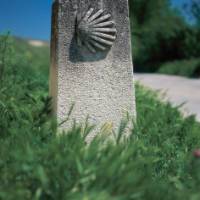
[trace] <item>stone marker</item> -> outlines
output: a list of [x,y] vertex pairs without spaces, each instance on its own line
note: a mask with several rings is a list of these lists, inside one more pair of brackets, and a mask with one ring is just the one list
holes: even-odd
[[[134,116],[135,112],[134,86],[133,83],[133,72],[131,50],[130,32],[128,6],[128,0],[56,0],[53,5],[52,26],[51,55],[51,71],[50,92],[53,98],[53,102],[54,112],[59,122],[66,118],[72,104],[75,103],[71,118],[83,123],[88,116],[91,123],[100,126],[106,123],[113,123],[114,131],[118,127],[122,118],[128,111],[130,115]],[[63,128],[67,128],[69,124],[63,124]],[[89,139],[93,138],[94,134],[91,134]]]

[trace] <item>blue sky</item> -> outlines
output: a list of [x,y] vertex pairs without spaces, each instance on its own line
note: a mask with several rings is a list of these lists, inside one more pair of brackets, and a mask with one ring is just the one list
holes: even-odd
[[[50,37],[51,9],[52,0],[0,0],[0,33],[10,30],[13,35],[16,35],[21,37],[30,38],[36,39],[49,40]],[[180,7],[181,6],[183,2],[189,1],[191,0],[171,0],[173,1],[173,5],[176,6]]]

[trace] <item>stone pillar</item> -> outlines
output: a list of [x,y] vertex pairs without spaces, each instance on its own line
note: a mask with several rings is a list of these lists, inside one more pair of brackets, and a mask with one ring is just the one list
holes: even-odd
[[[56,0],[53,5],[52,26],[51,55],[51,70],[50,91],[53,101],[54,112],[57,117],[58,121],[64,120],[72,104],[75,103],[71,118],[83,123],[88,116],[91,123],[100,126],[108,122],[113,124],[115,130],[119,125],[122,118],[127,111],[133,116],[135,115],[135,104],[133,78],[133,69],[131,49],[130,27],[129,23],[128,0]],[[63,128],[67,128],[68,124],[63,124]],[[95,135],[90,135],[91,138]]]

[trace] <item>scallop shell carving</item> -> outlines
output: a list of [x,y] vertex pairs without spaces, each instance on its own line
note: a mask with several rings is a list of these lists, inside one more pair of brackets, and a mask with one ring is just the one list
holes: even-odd
[[110,19],[112,15],[108,14],[104,14],[104,10],[101,9],[96,12],[94,12],[94,8],[90,8],[87,12],[84,17],[80,18],[78,16],[77,21],[77,41],[79,46],[86,46],[89,51],[93,53],[95,53],[98,51],[104,51],[111,47],[116,39],[116,35],[117,31],[115,26],[115,22]]

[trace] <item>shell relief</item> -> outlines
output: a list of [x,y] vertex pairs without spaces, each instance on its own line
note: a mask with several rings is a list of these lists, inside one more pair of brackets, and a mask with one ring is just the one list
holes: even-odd
[[90,52],[95,53],[99,51],[105,51],[110,48],[113,44],[116,38],[117,31],[115,26],[115,22],[111,20],[111,15],[109,14],[104,14],[104,10],[101,9],[96,12],[94,12],[94,8],[90,8],[85,15],[79,19],[77,17],[77,41],[79,46],[81,47],[85,46]]

